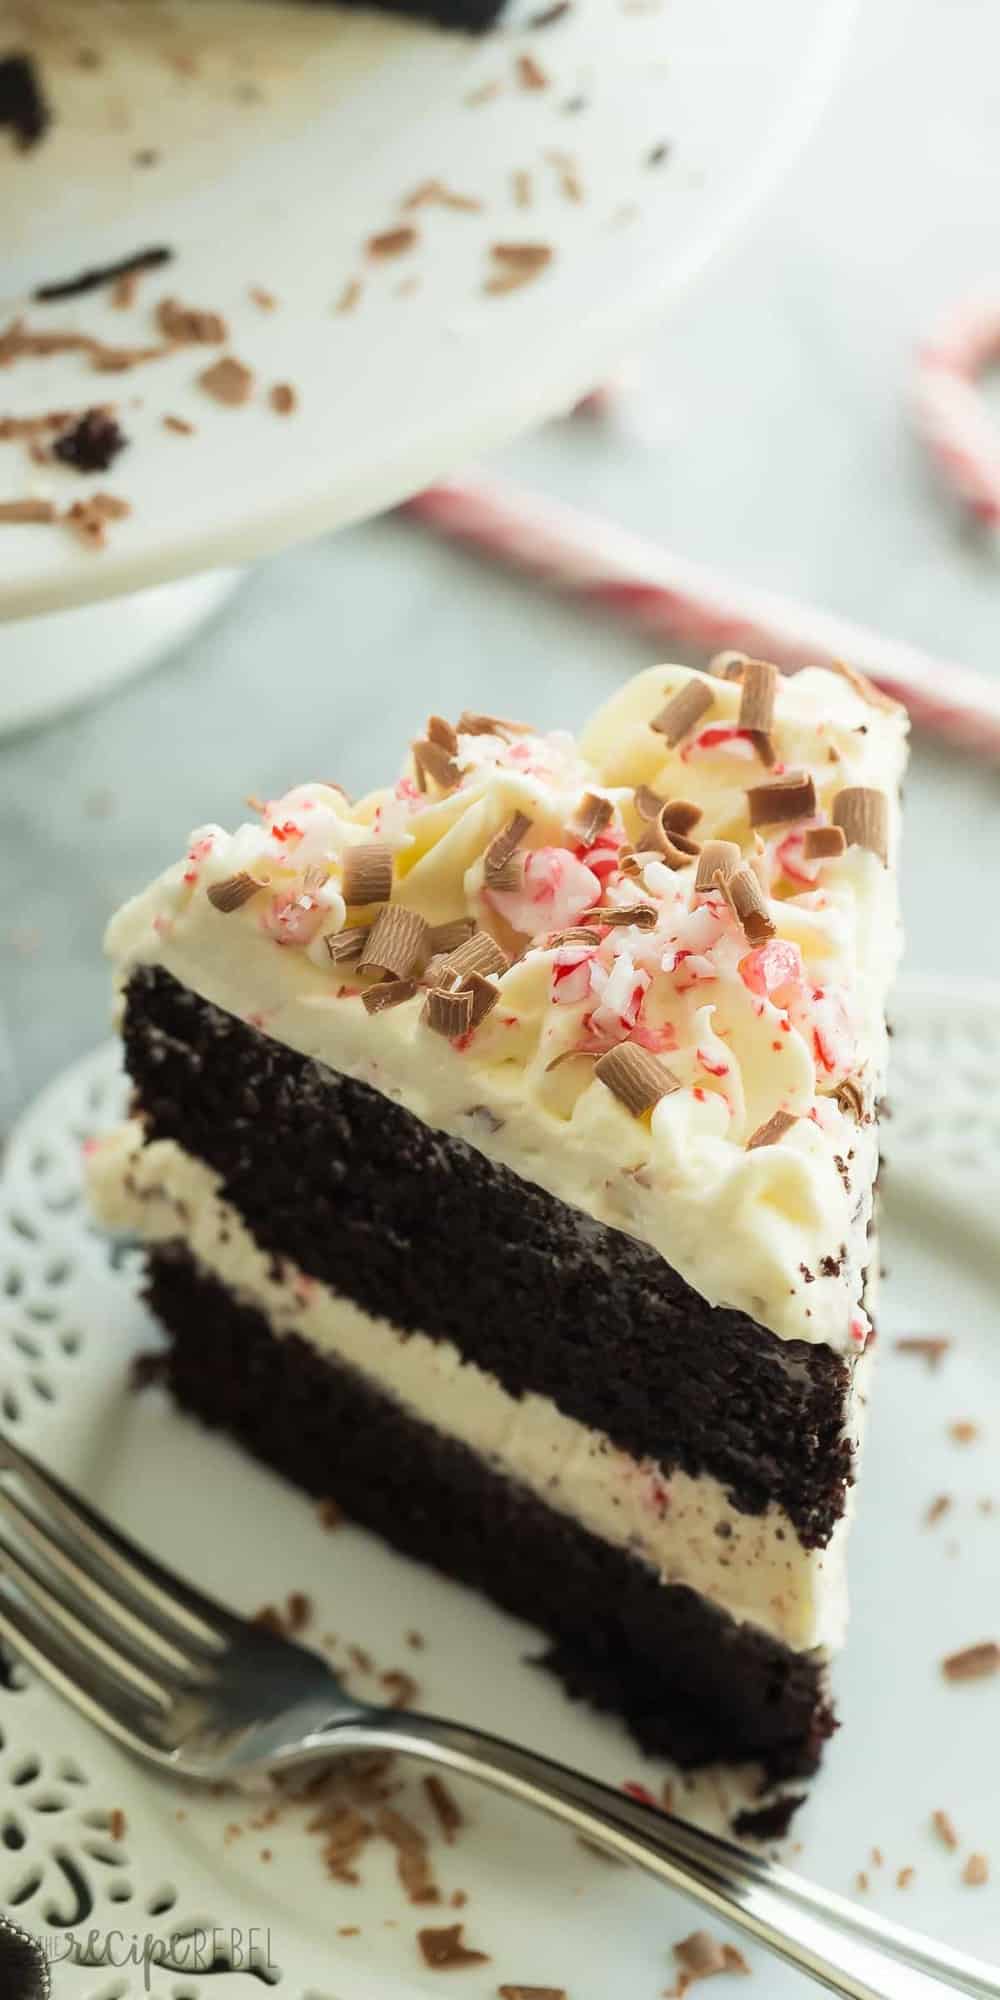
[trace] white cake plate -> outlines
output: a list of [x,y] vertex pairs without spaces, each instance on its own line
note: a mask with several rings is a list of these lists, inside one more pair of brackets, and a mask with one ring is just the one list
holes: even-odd
[[[17,153],[0,133],[0,264],[7,313],[42,329],[86,332],[118,346],[156,342],[153,307],[167,293],[226,316],[230,351],[254,370],[254,398],[242,408],[220,408],[195,382],[219,349],[189,347],[123,374],[97,373],[80,352],[25,359],[0,372],[0,414],[28,415],[114,400],[131,445],[109,471],[90,479],[31,463],[21,444],[0,444],[0,500],[30,494],[63,504],[98,486],[131,503],[100,555],[84,549],[63,526],[0,526],[0,618],[53,610],[233,563],[387,507],[462,460],[565,408],[599,379],[779,176],[811,128],[836,76],[856,0],[574,0],[550,26],[506,25],[479,41],[375,15],[254,0],[0,0],[0,43],[35,46],[56,119],[35,149]],[[28,304],[32,287],[153,244],[172,247],[174,263],[143,280],[130,310],[114,310],[105,291],[55,305]],[[533,281],[499,296],[486,291],[495,244],[548,245],[552,261]],[[372,236],[411,223],[419,238],[408,252],[378,259],[365,248]],[[400,206],[427,179],[482,206]],[[294,415],[276,415],[267,398],[275,383],[291,384],[299,401]],[[353,311],[335,309],[355,279],[363,288]],[[167,414],[197,426],[189,437],[163,427]],[[272,311],[253,301],[251,287],[274,294]]]
[[[995,1757],[997,1681],[949,1684],[939,1671],[942,1655],[1000,1633],[998,1592],[1000,1352],[996,1337],[998,1233],[988,1194],[1000,1175],[1000,1100],[983,1085],[1000,1074],[1000,989],[948,985],[905,988],[897,1000],[885,1242],[889,1276],[880,1316],[882,1358],[851,1564],[853,1609],[849,1646],[835,1676],[843,1726],[791,1834],[790,1857],[809,1876],[849,1893],[862,1873],[875,1907],[988,1958],[996,1955],[996,1887],[970,1888],[960,1878],[970,1851],[985,1852],[1000,1871],[1000,1816]],[[415,1939],[420,1926],[457,1921],[490,1962],[453,1975],[463,2000],[493,2000],[502,1982],[566,1989],[570,2000],[657,2000],[674,1982],[671,1946],[701,1922],[692,1905],[588,1854],[559,1830],[475,1789],[460,1794],[468,1822],[453,1847],[440,1841],[414,1770],[396,1804],[428,1833],[443,1905],[413,1909],[398,1884],[387,1842],[365,1851],[357,1887],[329,1880],[308,1810],[290,1809],[271,1825],[260,1802],[185,1793],[151,1776],[26,1674],[0,1692],[0,1907],[53,1943],[55,2000],[140,2000],[143,1969],[120,1962],[132,1939],[171,1940],[173,1970],[152,1968],[149,1990],[159,2000],[259,2000],[270,1985],[288,2000],[413,2000],[442,1991],[440,1976],[423,1968]],[[122,1092],[113,1051],[103,1050],[51,1085],[13,1136],[0,1201],[0,1421],[169,1562],[244,1612],[302,1589],[315,1605],[310,1637],[347,1665],[349,1643],[417,1677],[423,1706],[481,1722],[615,1782],[641,1781],[658,1796],[668,1772],[640,1755],[620,1725],[574,1705],[525,1656],[539,1651],[538,1635],[350,1527],[328,1534],[302,1496],[169,1408],[160,1390],[130,1393],[129,1360],[156,1340],[137,1295],[136,1254],[113,1254],[85,1219],[80,1193],[80,1143],[116,1114]],[[676,1790],[681,1809],[711,1821],[746,1799],[745,1777]],[[817,1990],[752,1948],[753,1988],[770,2000],[805,2000]],[[938,1369],[894,1349],[894,1336],[949,1332],[955,1344]],[[217,1969],[208,1974],[185,1937],[216,1928]],[[109,1957],[104,1972],[68,1962],[90,1933]],[[253,1931],[270,1972],[229,1969]],[[960,1844],[950,1853],[930,1829],[933,1809],[950,1812]],[[949,1436],[950,1423],[973,1418],[980,1434],[964,1447]],[[928,1504],[946,1493],[951,1511],[928,1527]]]

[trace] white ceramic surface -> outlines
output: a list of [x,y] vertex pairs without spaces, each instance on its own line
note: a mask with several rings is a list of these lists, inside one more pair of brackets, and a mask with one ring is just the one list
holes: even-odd
[[[235,560],[384,508],[457,462],[567,407],[599,378],[777,178],[813,124],[837,73],[855,0],[670,0],[579,0],[550,28],[516,27],[473,41],[373,15],[230,0],[50,0],[29,10],[57,115],[51,134],[31,153],[0,150],[0,266],[8,311],[27,310],[30,325],[92,332],[117,345],[155,339],[151,308],[166,292],[227,315],[232,351],[254,368],[258,393],[242,410],[219,408],[194,382],[215,350],[188,348],[125,375],[96,374],[80,354],[21,360],[1,376],[3,409],[21,415],[115,398],[133,446],[99,481],[134,506],[97,557],[59,527],[3,527],[0,545],[0,617],[53,609]],[[23,307],[31,286],[158,241],[177,248],[174,265],[145,279],[129,312],[115,311],[102,293],[56,305]],[[483,202],[474,214],[432,205],[413,212],[421,240],[408,254],[378,263],[364,249],[369,237],[405,220],[400,201],[429,176]],[[499,298],[483,292],[492,242],[549,243],[553,262],[534,282]],[[72,473],[34,466],[10,443],[0,451],[0,499],[30,492],[63,501],[83,490]],[[273,414],[265,392],[277,381],[294,384],[301,406],[291,418]],[[515,64],[527,52],[543,67],[544,88],[522,88]],[[365,280],[357,310],[338,315],[334,304],[355,275]],[[516,205],[512,176],[523,168],[532,174],[533,206]],[[0,0],[0,30],[24,20],[23,0]],[[197,423],[195,438],[164,430],[165,412]],[[266,286],[280,303],[269,313],[250,301],[249,287]],[[80,48],[97,48],[100,67],[80,67]]]
[[[1000,1100],[982,1087],[1000,1068],[1000,988],[906,986],[898,996],[884,1252],[889,1271],[881,1313],[882,1364],[852,1560],[853,1628],[836,1680],[843,1725],[788,1843],[796,1867],[841,1890],[865,1870],[875,1906],[987,1956],[997,1952],[996,1890],[964,1887],[960,1867],[972,1848],[1000,1858],[995,1749],[996,1682],[949,1685],[938,1671],[943,1654],[1000,1632],[998,1599],[1000,1357],[995,1338],[999,1238],[987,1191],[1000,1169]],[[462,1911],[414,1909],[403,1898],[384,1842],[364,1854],[358,1888],[329,1881],[300,1810],[276,1825],[226,1834],[260,1813],[245,1802],[181,1794],[147,1775],[36,1684],[0,1691],[0,1899],[32,1930],[53,1935],[164,1935],[193,1924],[269,1931],[276,1990],[295,2000],[404,2000],[441,1991],[439,1976],[422,1969],[414,1939],[419,1925],[459,1919],[492,1962],[454,1976],[467,2000],[488,2000],[502,1980],[566,1987],[571,2000],[655,2000],[672,1982],[670,1946],[697,1923],[692,1907],[590,1856],[558,1831],[478,1792],[461,1797],[469,1821],[453,1848],[431,1841],[441,1887],[468,1894]],[[615,1781],[663,1784],[665,1769],[642,1758],[619,1725],[573,1706],[524,1656],[538,1648],[533,1633],[349,1528],[327,1535],[298,1495],[168,1409],[159,1391],[129,1394],[128,1361],[154,1337],[135,1295],[135,1255],[110,1252],[80,1211],[79,1145],[114,1112],[120,1089],[112,1053],[103,1049],[54,1083],[20,1125],[0,1192],[0,1408],[16,1434],[192,1578],[245,1611],[300,1587],[314,1598],[316,1637],[330,1630],[369,1649],[378,1664],[415,1673],[424,1705],[482,1721]],[[261,2000],[262,1982],[238,1971],[198,1974],[189,1966],[150,1974],[157,2000]],[[142,1985],[136,1968],[101,1973],[65,1962],[55,1967],[55,2000],[136,2000]],[[895,1335],[949,1331],[956,1344],[937,1372],[893,1348]],[[766,2000],[804,2000],[812,1986],[750,1951]],[[736,1778],[679,1794],[683,1807],[708,1819],[743,1796]],[[950,1855],[929,1829],[935,1807],[950,1811],[962,1840]],[[429,1831],[432,1827],[413,1773],[398,1804]],[[970,1417],[982,1427],[979,1440],[962,1448],[949,1437],[950,1422]],[[930,1528],[922,1521],[932,1496],[953,1495],[951,1514]],[[123,1838],[111,1839],[106,1821],[116,1807],[126,1814]],[[427,1636],[421,1652],[405,1643],[411,1627]]]
[[228,598],[240,581],[240,571],[213,571],[135,592],[124,603],[104,602],[12,622],[0,634],[0,735],[46,721],[154,664],[169,650],[184,643]]

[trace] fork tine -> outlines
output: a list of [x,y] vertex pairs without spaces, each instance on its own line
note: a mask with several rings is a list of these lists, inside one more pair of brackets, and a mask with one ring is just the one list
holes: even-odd
[[216,1652],[225,1648],[238,1622],[224,1608],[176,1577],[105,1520],[98,1511],[71,1493],[62,1482],[0,1432],[0,1477],[6,1468],[15,1472],[36,1492],[75,1544],[100,1563],[117,1586],[141,1601],[175,1637],[179,1625],[187,1639]]
[[[99,1612],[111,1629],[157,1665],[186,1680],[205,1669],[203,1655],[197,1664],[120,1596],[107,1588],[93,1572],[82,1566],[45,1521],[31,1511],[17,1492],[0,1481],[0,1522],[6,1516],[18,1538],[28,1543],[34,1555],[68,1585],[76,1599],[82,1599],[90,1610]],[[0,1532],[0,1547],[5,1545]]]
[[171,1694],[140,1667],[101,1636],[24,1560],[0,1540],[0,1578],[12,1580],[39,1620],[57,1629],[62,1636],[64,1651],[83,1656],[89,1665],[98,1664],[119,1683],[127,1687],[164,1712],[171,1707]]
[[106,1681],[98,1670],[88,1667],[79,1657],[66,1655],[44,1620],[37,1617],[0,1591],[0,1640],[87,1717],[133,1750],[168,1761],[157,1741],[157,1716],[144,1710],[125,1690]]

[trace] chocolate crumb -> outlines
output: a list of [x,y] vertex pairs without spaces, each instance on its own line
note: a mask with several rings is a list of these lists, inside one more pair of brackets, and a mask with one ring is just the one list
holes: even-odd
[[952,1505],[951,1496],[942,1494],[935,1497],[930,1503],[924,1517],[925,1525],[933,1525],[949,1511]]
[[326,1531],[331,1532],[340,1528],[344,1523],[344,1514],[338,1502],[333,1497],[328,1497],[318,1502],[317,1511],[320,1524]]
[[71,428],[55,439],[52,446],[52,455],[63,463],[83,473],[107,470],[114,459],[127,445],[128,439],[109,410],[102,407],[94,407],[84,412]]
[[42,524],[54,522],[58,515],[53,502],[37,498],[26,497],[21,499],[0,501],[0,524]]
[[198,385],[223,406],[236,407],[244,405],[252,395],[254,383],[253,371],[234,356],[224,356],[202,371],[197,377]]
[[543,243],[524,243],[502,242],[491,245],[489,253],[497,268],[484,281],[484,290],[489,294],[500,295],[531,281],[542,272],[551,261],[554,254],[551,245]]
[[750,1969],[742,1954],[729,1944],[721,1944],[706,1931],[697,1931],[673,1946],[674,1955],[682,1969],[675,1993],[680,1998],[693,1983],[728,1972],[747,1974]]
[[268,398],[271,409],[279,415],[288,415],[294,412],[298,405],[297,393],[292,385],[285,383],[276,383],[271,387]]
[[532,54],[525,52],[518,56],[516,64],[517,80],[522,89],[534,91],[548,88],[550,80],[548,75]]
[[645,164],[650,167],[655,167],[663,164],[669,159],[672,149],[668,141],[660,141],[649,149],[645,157]]
[[181,344],[221,344],[229,338],[229,330],[225,319],[215,311],[187,306],[171,296],[161,300],[157,308],[156,319],[159,329],[170,341]]
[[422,1650],[426,1643],[422,1634],[416,1630],[410,1630],[405,1635],[407,1644],[414,1650]]
[[165,414],[162,421],[164,428],[178,435],[189,436],[195,434],[195,425],[187,420],[172,414]]
[[949,1426],[949,1435],[954,1442],[964,1446],[977,1440],[980,1434],[980,1430],[978,1424],[970,1420],[955,1420]]
[[517,1984],[513,1985],[505,1983],[497,1988],[499,2000],[569,2000],[566,1988],[543,1987],[532,1985]]
[[127,1822],[125,1812],[120,1808],[113,1808],[109,1815],[108,1830],[113,1840],[120,1842],[124,1839],[127,1829]]
[[902,1890],[907,1889],[915,1876],[915,1868],[911,1865],[907,1865],[899,1869],[896,1879],[896,1887]]
[[86,269],[70,278],[49,283],[36,289],[32,295],[34,301],[38,303],[54,302],[83,295],[125,276],[161,266],[172,260],[174,252],[165,246],[155,246],[107,264]]
[[383,1806],[377,1816],[376,1829],[396,1850],[398,1878],[411,1903],[421,1905],[440,1902],[440,1891],[434,1879],[424,1834],[403,1815],[392,1808]]
[[346,282],[334,307],[334,312],[340,315],[353,311],[360,301],[363,289],[361,281],[355,277]]
[[412,1708],[419,1695],[419,1685],[413,1676],[400,1668],[383,1671],[380,1676],[380,1681],[389,1698],[389,1706],[399,1709]]
[[249,296],[251,300],[262,311],[273,311],[277,306],[278,301],[273,293],[263,287],[254,285],[249,287]]
[[437,1928],[425,1928],[417,1932],[418,1944],[425,1963],[430,1969],[439,1970],[458,1969],[467,1966],[489,1962],[488,1954],[465,1946],[462,1936],[465,1925],[458,1923],[453,1925]]
[[97,493],[86,500],[74,503],[67,511],[64,518],[70,528],[86,546],[99,549],[105,545],[107,537],[107,525],[110,521],[126,517],[131,511],[129,503],[111,494]]
[[367,240],[366,248],[369,255],[380,260],[392,258],[411,250],[418,241],[418,233],[414,225],[401,225],[392,229],[375,234]]
[[968,1647],[945,1658],[942,1662],[942,1670],[946,1678],[953,1681],[962,1681],[993,1676],[1000,1670],[1000,1644],[994,1641],[985,1641]]
[[863,1871],[859,1871],[855,1878],[855,1886],[859,1893],[867,1893],[870,1885],[868,1875]]
[[525,24],[528,29],[533,30],[545,29],[564,17],[570,10],[571,0],[554,0],[554,3],[529,18]]
[[936,1809],[932,1815],[932,1825],[943,1845],[951,1851],[955,1851],[959,1845],[959,1837],[949,1814],[944,1809]]
[[30,53],[16,52],[0,58],[0,127],[9,127],[18,150],[26,150],[38,143],[50,124],[51,114],[42,91],[37,65]]
[[337,1935],[341,1937],[352,1937],[361,1935],[361,1930],[359,1926],[355,1925],[338,1926]]
[[308,1595],[300,1591],[291,1591],[287,1599],[285,1625],[288,1636],[296,1636],[306,1629],[312,1618],[313,1612],[312,1602]]
[[983,1886],[989,1881],[989,1866],[987,1857],[979,1851],[970,1854],[962,1871],[962,1882],[969,1886]]

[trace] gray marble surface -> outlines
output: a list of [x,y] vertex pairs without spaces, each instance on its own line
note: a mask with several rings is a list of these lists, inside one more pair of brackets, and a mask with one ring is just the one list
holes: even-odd
[[[508,448],[497,464],[520,479],[592,507],[747,580],[791,591],[989,672],[1000,672],[1000,557],[964,535],[940,498],[908,433],[905,398],[914,339],[969,287],[999,278],[996,221],[1000,175],[1000,17],[992,0],[867,0],[837,98],[785,188],[661,330],[615,423],[559,423]],[[85,711],[0,746],[0,1087],[7,1115],[108,1028],[108,986],[99,937],[111,907],[177,852],[191,825],[236,817],[245,792],[274,793],[305,775],[338,775],[351,790],[379,780],[429,709],[499,705],[549,723],[578,719],[623,676],[656,656],[649,645],[387,518],[259,565],[222,614],[161,668]],[[1000,879],[1000,771],[917,740],[911,773],[904,889],[911,969],[1000,978],[1000,931],[991,884]]]

